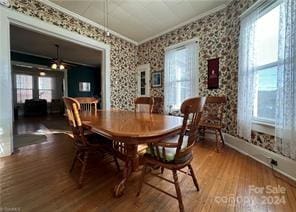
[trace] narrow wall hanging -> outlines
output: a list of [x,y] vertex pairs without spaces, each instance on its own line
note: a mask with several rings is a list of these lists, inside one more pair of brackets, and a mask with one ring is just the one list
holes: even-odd
[[219,87],[219,58],[214,58],[216,59],[212,59],[208,60],[208,89],[218,89]]

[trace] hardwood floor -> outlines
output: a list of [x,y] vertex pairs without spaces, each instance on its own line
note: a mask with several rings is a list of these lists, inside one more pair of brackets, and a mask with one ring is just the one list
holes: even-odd
[[[128,182],[128,187],[123,197],[117,198],[112,197],[113,186],[119,179],[119,175],[116,171],[115,164],[110,162],[108,158],[104,160],[100,157],[93,157],[87,170],[84,186],[81,190],[77,188],[77,183],[79,171],[78,165],[70,175],[69,170],[74,154],[74,150],[71,139],[67,134],[47,134],[48,142],[24,147],[19,149],[17,153],[11,156],[0,159],[0,208],[14,208],[24,211],[125,211],[178,211],[178,201],[151,188],[144,185],[140,197],[136,197],[136,194],[140,172],[134,173]],[[272,170],[226,146],[220,153],[214,152],[215,144],[210,142],[201,142],[194,147],[195,158],[192,164],[197,176],[201,191],[197,192],[191,179],[180,172],[179,176],[181,189],[186,212],[187,211],[296,211],[296,190],[291,183],[275,176]],[[145,178],[151,183],[171,193],[175,192],[174,186],[149,175]],[[267,194],[268,189],[264,186],[280,186],[286,189],[285,193]],[[248,186],[265,187],[265,193],[261,194],[253,192]],[[165,170],[164,175],[172,179],[171,173]],[[277,197],[282,198],[277,202]],[[249,202],[250,198],[254,203]]]

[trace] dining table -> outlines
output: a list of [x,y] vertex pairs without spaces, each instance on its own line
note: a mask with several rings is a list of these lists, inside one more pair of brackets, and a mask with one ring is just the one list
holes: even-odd
[[117,197],[121,196],[126,188],[126,183],[131,173],[138,170],[139,164],[138,146],[142,144],[149,144],[149,143],[162,141],[172,136],[175,136],[180,133],[183,119],[180,117],[172,116],[161,114],[148,113],[131,111],[109,110],[97,110],[95,111],[86,111],[81,113],[81,118],[83,125],[90,129],[94,133],[96,133],[118,143],[124,144],[125,152],[125,158],[122,178],[120,179],[119,183],[114,186],[114,196]]

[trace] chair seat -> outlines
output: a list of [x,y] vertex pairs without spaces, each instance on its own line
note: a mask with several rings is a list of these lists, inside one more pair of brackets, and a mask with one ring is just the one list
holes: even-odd
[[203,122],[205,123],[201,123],[200,122],[199,127],[204,127],[208,128],[217,129],[219,130],[223,128],[223,126],[219,124],[209,123]]
[[[163,152],[163,147],[160,146],[158,147],[161,159],[163,159],[169,162],[170,162],[174,161],[176,153],[177,148],[175,148],[169,147],[171,148],[166,147],[164,148],[165,150],[165,157],[164,159]],[[178,143],[179,136],[175,136],[163,141],[161,142],[163,143]],[[188,136],[184,136],[183,141],[181,148],[182,149],[186,147],[187,147],[188,141]],[[153,156],[153,153],[152,153],[150,148],[149,147],[146,151],[146,154]],[[156,147],[154,147],[154,151],[156,155]]]

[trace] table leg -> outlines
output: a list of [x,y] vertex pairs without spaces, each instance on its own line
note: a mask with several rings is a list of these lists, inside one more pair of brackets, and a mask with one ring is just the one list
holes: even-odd
[[128,145],[130,144],[126,145],[127,155],[123,172],[123,175],[121,181],[120,180],[119,184],[115,185],[114,190],[114,195],[115,197],[119,197],[122,196],[126,187],[126,182],[131,174],[132,172],[137,170],[139,165],[139,159],[137,151],[137,145]]

